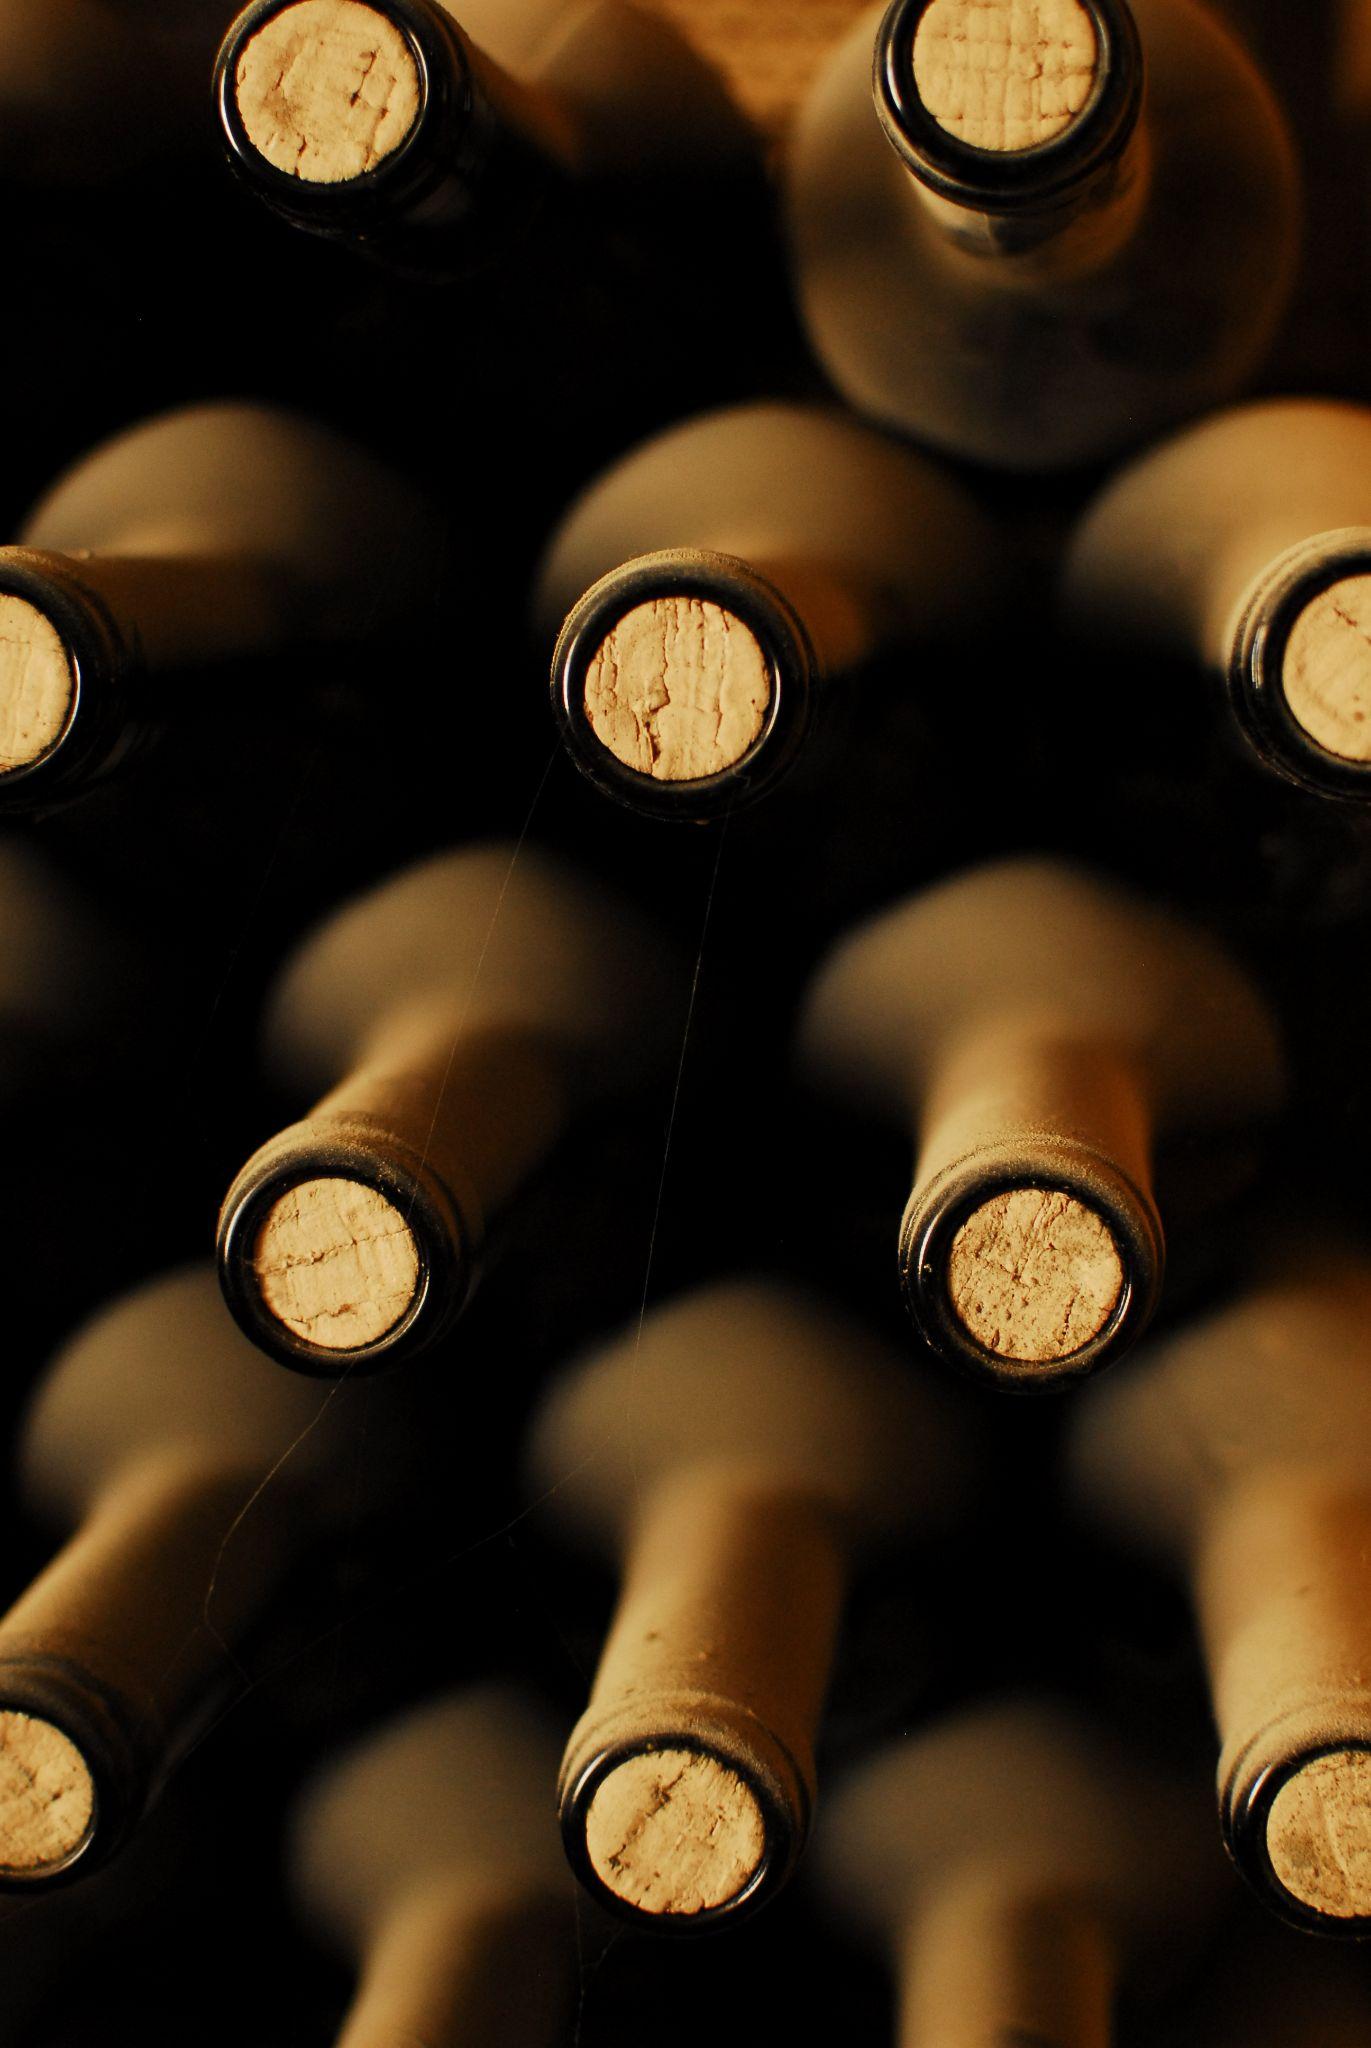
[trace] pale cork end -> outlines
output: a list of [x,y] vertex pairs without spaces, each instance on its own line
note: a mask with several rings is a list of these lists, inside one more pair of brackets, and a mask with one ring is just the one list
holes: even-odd
[[941,128],[968,145],[988,151],[1019,152],[1042,146],[1064,133],[1084,109],[1092,94],[1101,53],[1094,20],[1078,0],[933,0],[917,25],[912,56],[913,82],[924,107]]
[[0,775],[26,768],[41,760],[60,739],[69,717],[75,690],[75,673],[67,646],[50,619],[37,607],[17,595],[0,592]]
[[1358,763],[1371,763],[1371,574],[1359,574],[1340,580],[1318,594],[1301,610],[1287,637],[1282,666],[1282,689],[1292,717],[1318,746],[1342,759]]
[[958,1319],[977,1344],[987,1353],[1031,1367],[1060,1363],[1083,1350],[1106,1328],[1118,1305],[1124,1286],[1124,1268],[1113,1236],[1097,1212],[1063,1191],[1022,1188],[1000,1193],[972,1212],[953,1239],[948,1268],[948,1294]]
[[415,1236],[393,1204],[371,1186],[342,1177],[305,1181],[284,1191],[270,1206],[258,1231],[252,1263],[262,1302],[271,1315],[301,1341],[333,1352],[356,1350],[378,1341],[401,1321],[414,1301],[420,1274],[420,1254]]
[[234,72],[234,97],[246,137],[259,154],[277,170],[311,184],[341,184],[373,171],[406,141],[418,117],[421,103],[421,77],[408,41],[393,21],[357,0],[300,0],[276,14],[244,42]]
[[1273,1801],[1266,1822],[1266,1844],[1272,1870],[1282,1886],[1297,1902],[1329,1918],[1347,1920],[1371,1916],[1371,1753],[1354,1749],[1329,1752],[1310,1761],[1284,1782]]
[[712,601],[684,596],[656,597],[624,614],[596,649],[588,665],[583,690],[584,713],[597,741],[625,767],[661,782],[705,779],[723,774],[742,760],[761,735],[772,700],[771,668],[757,638],[737,616]]
[[0,1712],[0,1873],[21,1878],[39,1878],[67,1867],[91,1837],[95,1808],[95,1783],[82,1755],[70,1738],[50,1723],[17,1710]]
[[686,1918],[728,1906],[747,1891],[763,1863],[766,1844],[762,1812],[754,1795],[736,1773],[713,1757],[690,1751],[669,1748],[630,1756],[611,1770],[596,1789],[586,1817],[586,1847],[592,1869],[611,1894],[644,1914]]

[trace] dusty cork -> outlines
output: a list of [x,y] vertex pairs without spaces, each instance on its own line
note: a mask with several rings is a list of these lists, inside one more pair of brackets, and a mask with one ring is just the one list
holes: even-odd
[[0,1870],[36,1876],[62,1868],[84,1844],[90,1832],[95,1803],[94,1784],[81,1753],[67,1736],[50,1723],[18,1711],[0,1711]]
[[1118,1303],[1125,1277],[1112,1234],[1094,1211],[1060,1190],[1016,1189],[996,1196],[973,1212],[956,1234],[949,1259],[948,1286],[952,1305],[967,1331],[985,1351],[1032,1366],[1059,1362],[1080,1351],[1105,1328]]
[[276,1198],[261,1225],[254,1251],[254,1270],[261,1298],[270,1313],[299,1339],[329,1350],[346,1352],[377,1341],[401,1320],[414,1298],[421,1267],[416,1239],[397,1209],[375,1189],[345,1178],[324,1178],[300,1183]]
[[612,1771],[597,1788],[586,1819],[586,1844],[592,1867],[611,1893],[645,1913],[686,1917],[729,1904],[745,1890],[762,1862],[765,1845],[763,1819],[755,1797],[734,1772],[714,1758],[690,1751],[667,1749],[632,1756]]
[[771,701],[771,675],[758,640],[734,614],[709,601],[675,595],[652,600],[626,613],[601,643],[588,666],[583,693],[585,713],[598,742],[627,768],[660,781],[699,780],[724,773],[745,755],[761,733]]
[[1282,668],[1282,688],[1292,716],[1317,744],[1338,757],[1356,762],[1371,762],[1371,575],[1363,574],[1342,579],[1314,598],[1300,613],[1288,637]]
[[372,170],[406,140],[420,111],[420,77],[410,46],[396,25],[358,0],[300,0],[266,22],[241,48],[234,79],[236,105],[248,138],[260,155],[276,169],[310,183],[333,184],[353,180]]
[[933,0],[916,30],[912,63],[915,85],[923,105],[941,127],[968,145],[992,151],[1021,151],[1044,145],[1067,129],[1091,96],[1100,49],[1093,20],[1078,0]]
[[0,774],[31,765],[49,751],[61,735],[71,707],[75,676],[66,645],[49,618],[39,609],[17,595],[0,593]]
[[1332,1752],[1310,1762],[1286,1781],[1274,1799],[1267,1820],[1267,1848],[1273,1870],[1282,1885],[1297,1900],[1327,1916],[1344,1920],[1371,1915],[1371,1755],[1361,1749]]

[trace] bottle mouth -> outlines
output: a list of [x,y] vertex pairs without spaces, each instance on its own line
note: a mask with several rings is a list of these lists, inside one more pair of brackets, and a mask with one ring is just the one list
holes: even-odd
[[396,1366],[426,1350],[446,1334],[465,1306],[475,1275],[467,1230],[456,1204],[426,1166],[391,1143],[383,1147],[324,1135],[306,1123],[279,1135],[248,1163],[230,1189],[220,1215],[216,1256],[226,1304],[246,1335],[277,1362],[314,1378],[349,1378]]
[[1164,1257],[1160,1227],[1152,1204],[1108,1163],[1065,1147],[1049,1173],[1029,1164],[979,1159],[961,1162],[912,1197],[902,1225],[898,1258],[907,1305],[921,1337],[940,1357],[999,1390],[1030,1394],[1062,1391],[1112,1362],[1136,1340],[1150,1319],[1159,1298]]
[[277,213],[304,228],[333,236],[365,238],[401,210],[415,210],[461,167],[463,137],[475,105],[472,76],[455,25],[431,0],[257,0],[236,17],[215,59],[213,90],[221,134],[231,165]]
[[31,808],[62,801],[99,777],[130,740],[131,688],[135,664],[111,616],[62,558],[31,549],[0,549],[0,808]]
[[151,1774],[124,1706],[95,1693],[79,1668],[64,1659],[21,1655],[0,1656],[0,1893],[30,1893],[82,1879],[107,1862],[148,1804]]
[[1224,1838],[1235,1863],[1266,1903],[1294,1927],[1335,1938],[1365,1940],[1371,1933],[1371,1740],[1351,1735],[1316,1742],[1258,1773],[1224,1815]]
[[1227,678],[1230,701],[1242,732],[1262,760],[1285,778],[1314,793],[1364,803],[1371,799],[1371,534],[1361,531],[1332,547],[1317,540],[1277,563],[1254,591],[1235,634]]
[[690,1937],[757,1911],[782,1887],[795,1863],[803,1838],[777,1789],[751,1767],[735,1742],[676,1725],[668,1713],[658,1738],[606,1744],[596,1749],[562,1793],[562,1826],[569,1861],[584,1888],[617,1916],[655,1933]]
[[709,822],[760,800],[788,773],[806,743],[816,712],[818,663],[804,625],[778,590],[743,561],[692,549],[637,557],[595,583],[569,612],[554,651],[551,676],[552,709],[563,745],[583,774],[604,794],[644,815],[666,820]]
[[[1142,106],[1144,62],[1138,32],[1125,0],[1064,0],[1080,32],[1062,105],[988,118],[971,118],[976,104],[975,74],[934,62],[934,45],[971,50],[978,45],[955,38],[956,16],[988,13],[964,0],[894,0],[877,33],[873,70],[874,97],[884,133],[912,175],[944,200],[974,210],[1008,216],[1066,204],[1119,158],[1136,125]],[[1000,130],[1012,140],[972,141]]]

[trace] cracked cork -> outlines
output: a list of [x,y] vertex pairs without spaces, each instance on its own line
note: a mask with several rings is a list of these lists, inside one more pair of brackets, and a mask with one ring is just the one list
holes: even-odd
[[1371,762],[1371,575],[1363,574],[1342,579],[1315,597],[1302,609],[1289,634],[1282,663],[1282,688],[1292,716],[1316,744],[1342,759],[1362,763]]
[[62,1869],[82,1848],[90,1836],[95,1806],[94,1782],[83,1757],[70,1738],[52,1724],[19,1711],[0,1711],[0,1871],[33,1878]]
[[591,1866],[614,1896],[645,1914],[687,1917],[725,1906],[745,1893],[763,1860],[766,1833],[757,1800],[736,1773],[711,1756],[670,1748],[630,1756],[610,1772],[595,1791],[586,1819],[586,1843]]
[[1361,1750],[1340,1750],[1317,1757],[1287,1779],[1273,1800],[1266,1826],[1267,1850],[1275,1876],[1292,1898],[1329,1917],[1343,1920],[1371,1916],[1371,1753]]
[[1036,1367],[1059,1362],[1079,1352],[1106,1327],[1118,1303],[1125,1280],[1116,1242],[1100,1217],[1086,1205],[1061,1191],[1014,1189],[994,1197],[970,1214],[954,1238],[948,1265],[948,1296],[961,1323],[983,1350],[1010,1361]]
[[1078,0],[934,0],[920,20],[915,36],[912,64],[915,87],[925,108],[941,128],[972,147],[999,152],[1024,151],[1050,142],[1069,127],[1091,97],[1100,54],[1093,18]]
[[756,637],[737,617],[713,602],[682,596],[653,599],[624,614],[596,650],[587,669],[583,694],[585,714],[599,743],[625,766],[655,780],[670,782],[710,778],[725,772],[745,756],[762,732],[772,697],[770,668]]
[[421,92],[419,72],[408,41],[394,22],[357,0],[299,0],[271,18],[245,42],[239,54],[234,80],[236,104],[248,139],[261,156],[277,170],[310,183],[337,185],[372,171],[407,139],[419,114]]
[[252,1258],[261,1301],[276,1319],[301,1340],[330,1351],[351,1351],[379,1340],[402,1319],[415,1297],[421,1264],[416,1239],[397,1209],[372,1187],[341,1177],[305,1181],[276,1198],[262,1222]]
[[36,763],[56,744],[65,727],[73,698],[74,674],[66,644],[48,617],[38,608],[16,595],[0,592],[0,773],[9,773]]

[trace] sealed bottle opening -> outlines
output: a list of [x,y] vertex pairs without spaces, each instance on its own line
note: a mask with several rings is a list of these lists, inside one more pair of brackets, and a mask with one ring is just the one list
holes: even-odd
[[320,1177],[286,1187],[265,1209],[252,1249],[252,1264],[259,1296],[267,1312],[300,1342],[330,1352],[348,1352],[377,1343],[406,1318],[420,1289],[422,1264],[417,1237],[398,1209],[376,1188],[345,1177]]
[[654,781],[675,782],[708,778],[727,772],[748,754],[763,732],[774,694],[771,664],[756,636],[735,612],[702,597],[676,594],[651,598],[620,615],[588,657],[581,694],[586,720],[597,741],[623,766]]
[[0,590],[0,777],[29,769],[49,756],[63,739],[73,713],[77,691],[76,666],[65,639],[48,615],[25,597]]
[[631,1754],[613,1765],[596,1787],[585,1815],[585,1848],[590,1867],[608,1893],[627,1908],[663,1921],[686,1921],[740,1904],[756,1884],[766,1860],[766,1826],[759,1801],[740,1775],[708,1752],[666,1747]]
[[15,1709],[0,1711],[0,1878],[23,1882],[54,1877],[71,1866],[85,1851],[94,1835],[96,1795],[92,1772],[78,1747],[62,1730],[46,1720]]
[[1065,1190],[1022,1187],[1003,1189],[971,1212],[954,1235],[948,1256],[947,1293],[954,1314],[975,1345],[995,1358],[1030,1369],[1062,1365],[1098,1339],[1116,1316],[1125,1288],[1125,1269],[1114,1235],[1098,1212]]
[[703,550],[677,550],[636,557],[593,584],[566,617],[552,661],[552,703],[562,738],[577,765],[604,793],[650,816],[696,819],[722,816],[764,794],[789,770],[810,732],[817,664],[805,627],[781,592],[743,561]]
[[402,28],[383,11],[360,0],[295,0],[270,12],[238,40],[232,57],[231,90],[242,132],[251,148],[278,173],[312,185],[343,186],[375,172],[407,142],[419,120],[425,97],[424,71],[416,46]]
[[932,0],[917,22],[911,57],[913,89],[937,125],[969,146],[990,151],[1020,151],[1036,148],[1057,138],[1075,122],[1092,99],[1102,50],[1091,13],[1077,0]]
[[1371,1750],[1351,1747],[1324,1752],[1305,1762],[1286,1779],[1270,1804],[1266,1821],[1266,1851],[1272,1872],[1283,1889],[1299,1906],[1333,1921],[1371,1920]]
[[1281,662],[1281,689],[1292,719],[1314,744],[1341,760],[1363,765],[1371,764],[1371,573],[1364,572],[1342,578],[1316,593],[1301,607],[1290,625]]
[[1143,65],[1137,30],[1125,0],[894,0],[878,34],[875,70],[876,102],[887,137],[916,179],[953,204],[997,215],[1051,213],[1073,201],[1118,165],[1142,107]]

